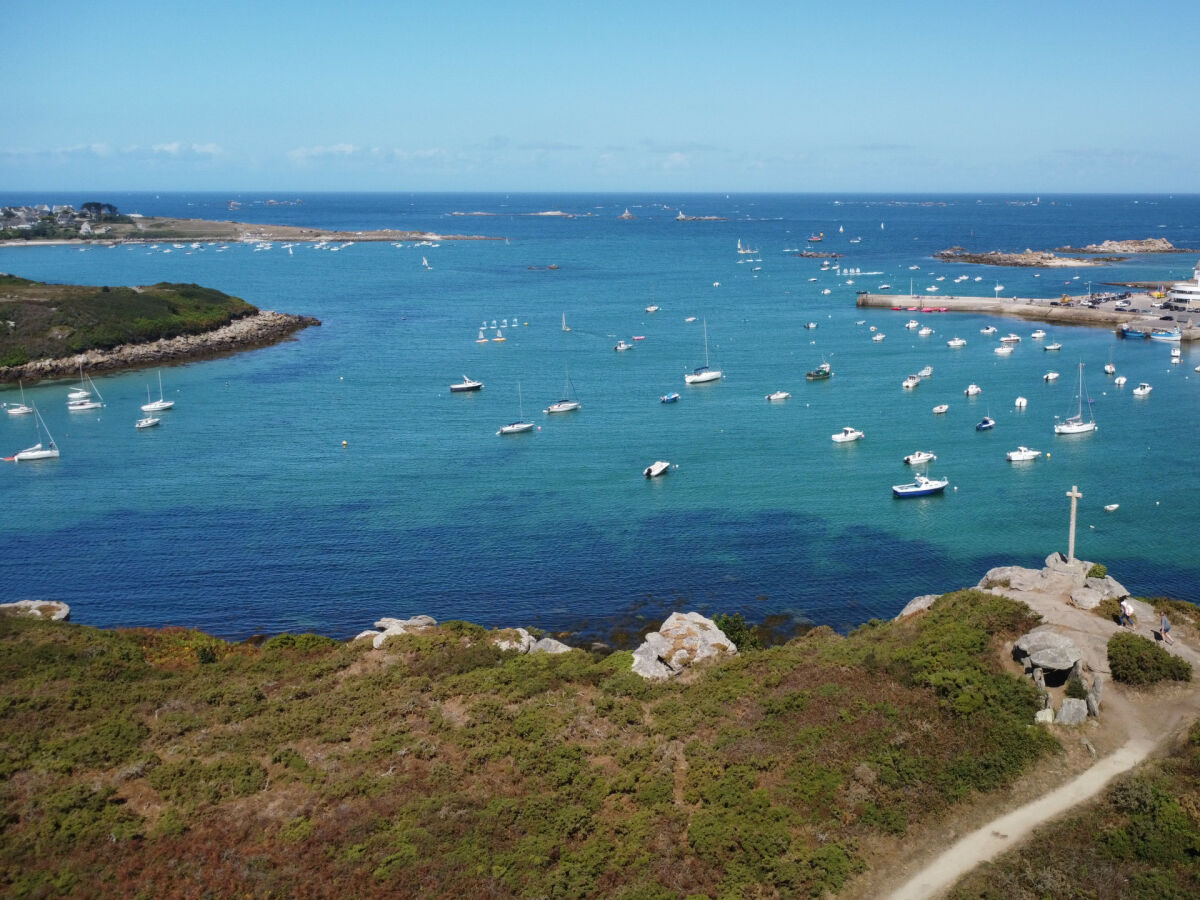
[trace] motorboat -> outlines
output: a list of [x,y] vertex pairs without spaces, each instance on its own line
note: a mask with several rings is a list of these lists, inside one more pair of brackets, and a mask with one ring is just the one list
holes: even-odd
[[997,328],[994,326],[986,326],[980,330],[980,333],[984,335],[991,335],[997,333]]
[[1011,355],[1013,351],[1013,347],[1010,345],[1005,345],[998,347],[994,348],[994,353],[998,355]]
[[905,328],[914,330],[919,328],[920,326],[918,321],[914,319],[910,319],[905,325]]
[[926,365],[916,374],[920,377],[923,378],[931,377],[933,372],[932,366]]
[[979,394],[983,391],[977,384],[972,383],[964,390],[964,394],[968,396],[974,396]]
[[932,479],[920,474],[916,474],[913,483],[892,486],[893,495],[900,498],[925,496],[943,493],[949,483],[949,479]]
[[931,335],[933,333],[933,329],[927,325],[923,327],[918,330],[918,335],[923,337]]
[[1104,506],[1105,512],[1113,512],[1120,508],[1118,503],[1114,503],[1112,504],[1108,504]]
[[915,452],[905,456],[902,461],[908,465],[917,465],[929,462],[937,459],[936,455],[928,451],[915,451]]
[[[1127,377],[1123,375],[1118,375],[1114,380],[1114,386],[1124,386],[1127,382]],[[1197,371],[1200,371],[1200,367],[1198,367]]]
[[1006,459],[1011,462],[1031,461],[1036,459],[1041,456],[1041,451],[1023,446],[1019,446],[1016,450],[1006,452]]
[[1054,371],[1047,371],[1043,376],[1044,382],[1051,382],[1059,378],[1059,373]]
[[1115,373],[1115,366],[1112,362],[1105,364],[1104,368],[1104,372],[1111,375]]
[[698,367],[690,373],[684,375],[686,385],[706,383],[721,380],[722,372],[718,369],[711,369],[710,364],[707,337],[706,319],[703,324],[705,353],[706,362],[704,366]]
[[1031,339],[1038,340],[1046,338],[1046,333],[1043,329],[1038,329],[1031,333]]
[[967,341],[956,336],[956,337],[946,342],[948,347],[956,349],[960,348],[966,345]]
[[1048,344],[1043,347],[1044,351],[1056,351],[1061,350],[1062,344],[1058,342],[1053,342],[1055,343]]
[[1003,343],[1010,344],[1019,343],[1022,339],[1014,333],[1010,333],[999,340]]
[[147,416],[137,420],[135,423],[135,428],[140,430],[156,426],[161,422],[160,418],[151,416]]
[[1134,397],[1146,397],[1151,393],[1152,389],[1150,384],[1143,382],[1131,391]]
[[810,321],[805,323],[803,327],[806,329],[815,329],[819,326],[815,321]]
[[669,404],[677,402],[680,398],[680,394],[677,392],[670,392],[660,397],[660,403]]
[[975,431],[984,431],[993,429],[995,426],[995,420],[989,416],[985,416],[975,427]]
[[160,398],[156,401],[151,400],[150,396],[149,387],[147,387],[147,394],[148,402],[141,406],[141,411],[151,413],[168,410],[173,408],[175,401],[168,401],[164,399],[161,376],[161,370],[158,374],[158,379],[160,390]]
[[650,305],[645,308],[646,313],[654,313],[659,311],[660,307],[656,305]]
[[1014,406],[1018,409],[1025,409],[1028,403],[1027,398],[1022,396],[1018,396],[1014,402]]
[[1151,331],[1149,336],[1151,340],[1163,342],[1181,342],[1181,330],[1177,327],[1169,330],[1163,329],[1155,329]]
[[913,389],[919,384],[921,379],[916,375],[911,374],[905,378],[902,383],[902,388],[907,389]]
[[933,408],[933,414],[937,415],[944,414],[948,411],[949,407],[948,404],[939,404]]
[[781,390],[779,390],[765,396],[768,401],[780,401],[790,399],[792,395],[788,392]]
[[1090,396],[1088,400],[1089,416],[1086,420],[1082,414],[1082,406],[1085,393],[1083,378],[1083,364],[1079,363],[1079,390],[1077,396],[1077,409],[1075,413],[1064,420],[1054,425],[1054,433],[1065,435],[1081,434],[1093,432],[1097,428],[1092,411],[1092,406]]
[[833,441],[840,443],[856,441],[864,437],[864,433],[850,426],[845,426],[840,433],[836,433],[831,436]]
[[[461,392],[469,392],[481,390],[483,386],[482,382],[473,380],[464,374],[462,382],[450,385],[450,392],[454,393]],[[146,410],[145,406],[142,410]]]
[[670,465],[669,461],[657,460],[643,470],[643,475],[648,479],[658,477],[667,473],[670,469]]
[[634,345],[621,338],[614,347],[614,351],[623,352],[632,348]]
[[873,335],[872,340],[874,342],[882,342],[885,338],[885,334],[881,332]]
[[832,375],[830,363],[824,362],[815,369],[806,373],[806,379],[811,381],[824,380],[829,379]]

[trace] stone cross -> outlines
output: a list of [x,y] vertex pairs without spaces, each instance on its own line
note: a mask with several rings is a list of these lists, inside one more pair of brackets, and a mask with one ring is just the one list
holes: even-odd
[[1077,486],[1073,485],[1071,491],[1066,493],[1067,497],[1071,498],[1070,527],[1069,538],[1068,561],[1074,561],[1075,538],[1077,513],[1077,501],[1083,496],[1078,490]]

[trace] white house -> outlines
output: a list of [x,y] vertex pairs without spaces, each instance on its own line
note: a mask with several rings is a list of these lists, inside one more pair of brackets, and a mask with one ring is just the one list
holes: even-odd
[[1200,311],[1200,260],[1195,265],[1193,280],[1177,282],[1168,294],[1168,303],[1174,308],[1190,311]]

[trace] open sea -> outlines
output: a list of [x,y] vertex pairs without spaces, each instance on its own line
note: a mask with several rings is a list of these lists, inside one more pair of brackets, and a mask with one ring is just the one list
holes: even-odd
[[[162,369],[163,391],[177,403],[157,428],[135,431],[140,402],[159,389],[155,369],[94,378],[107,407],[82,414],[66,410],[67,381],[25,387],[62,451],[62,459],[0,468],[0,599],[62,599],[77,621],[101,626],[187,625],[229,638],[290,630],[350,637],[380,617],[420,615],[606,637],[657,623],[675,608],[848,629],[873,617],[891,617],[913,596],[973,585],[995,564],[1035,565],[1067,543],[1070,486],[1080,486],[1077,556],[1101,562],[1134,593],[1200,601],[1200,476],[1195,446],[1200,408],[1200,347],[1183,344],[1183,364],[1171,365],[1167,343],[1118,340],[1109,329],[1045,325],[1045,342],[1029,339],[1038,324],[993,316],[856,309],[854,292],[890,284],[896,293],[979,295],[1055,296],[1117,281],[1189,278],[1197,253],[1137,257],[1101,268],[1032,270],[940,263],[931,254],[957,244],[976,250],[1050,249],[1115,239],[1165,237],[1177,246],[1200,248],[1200,197],[748,195],[118,194],[0,195],[0,204],[111,202],[123,212],[360,230],[389,228],[490,235],[500,240],[259,247],[251,243],[0,248],[0,270],[36,280],[101,285],[195,282],[237,295],[262,308],[316,316],[324,323],[270,348]],[[893,500],[890,486],[913,480],[901,458],[921,448],[939,456],[925,470],[952,483],[942,497]],[[1080,361],[1099,430],[1083,437],[1055,437],[1052,424],[1075,410]],[[0,456],[36,442],[32,417],[0,416]],[[726,375],[718,384],[686,387],[682,375],[705,362],[704,323],[712,364]],[[823,232],[814,249],[844,253],[840,274],[794,254]],[[568,375],[582,410],[552,417],[541,410],[562,395]],[[536,431],[502,438],[495,431],[523,414]],[[863,441],[835,445],[830,436],[849,424],[866,432]],[[1032,464],[1005,461],[1019,444],[1046,452]],[[991,352],[1009,330],[1024,338],[1009,358]],[[486,383],[478,394],[449,393],[464,374]],[[650,482],[641,470],[658,458],[677,468]],[[934,374],[908,392],[901,379],[929,364]],[[803,374],[826,360],[836,375],[810,384]],[[1111,360],[1129,382],[1118,389],[1102,367]],[[912,317],[935,329],[927,338],[903,326]],[[997,427],[981,434],[973,425],[990,413]],[[781,388],[793,398],[769,404],[764,395]],[[1154,386],[1145,400],[1130,392],[1142,380]],[[17,401],[16,385],[0,389],[0,402]],[[679,211],[722,221],[675,221]]]

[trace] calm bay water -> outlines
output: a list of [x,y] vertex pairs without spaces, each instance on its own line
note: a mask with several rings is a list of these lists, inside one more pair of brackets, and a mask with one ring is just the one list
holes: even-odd
[[[133,430],[153,370],[96,378],[108,406],[92,413],[67,413],[65,382],[28,387],[63,452],[61,461],[0,469],[0,596],[66,600],[78,621],[100,625],[185,624],[230,637],[284,629],[351,635],[384,614],[601,632],[680,608],[780,616],[843,627],[894,613],[914,595],[974,584],[992,564],[1034,564],[1066,544],[1068,488],[1081,487],[1078,555],[1103,562],[1134,592],[1200,600],[1200,489],[1189,441],[1200,406],[1200,350],[1185,347],[1183,365],[1170,366],[1167,344],[1117,341],[1109,330],[1044,326],[1063,351],[1049,354],[1028,337],[1037,325],[981,315],[916,314],[936,331],[925,339],[902,326],[914,313],[856,309],[853,292],[890,282],[899,292],[939,285],[939,293],[1054,296],[1105,281],[1186,278],[1195,254],[1143,257],[1098,269],[1037,271],[940,264],[930,254],[949,245],[1012,250],[1161,235],[1179,246],[1200,247],[1199,197],[948,198],[780,196],[448,195],[305,195],[300,206],[264,205],[262,196],[113,195],[97,198],[132,212],[354,229],[407,228],[508,238],[420,247],[356,243],[341,249],[244,245],[0,248],[0,270],[40,280],[98,284],[195,282],[231,292],[263,308],[315,315],[325,323],[273,348],[163,369],[164,392],[178,404],[155,430]],[[945,497],[895,502],[889,486],[912,479],[901,457],[920,448],[939,454],[929,473],[952,479]],[[1081,360],[1100,431],[1077,439],[1053,436],[1053,420],[1072,411]],[[861,274],[838,276],[792,254],[816,231]],[[704,362],[703,321],[723,383],[688,388],[682,373]],[[34,442],[32,422],[5,415],[0,434],[5,455]],[[540,411],[562,393],[567,372],[584,409],[556,417]],[[996,357],[985,324],[1023,335],[1012,357]],[[504,439],[494,433],[522,408],[540,430]],[[465,373],[486,383],[479,394],[451,395],[447,386]],[[0,203],[83,202],[92,196],[3,196]],[[1003,455],[1023,443],[1051,456],[1016,466]],[[668,477],[647,483],[640,470],[657,458],[679,465]],[[837,374],[829,383],[806,383],[803,374],[826,358]],[[866,431],[863,442],[836,446],[829,437],[847,424]],[[479,328],[496,320],[508,340],[476,344]],[[935,373],[912,392],[900,380],[928,364]],[[1101,370],[1110,358],[1130,382],[1122,391]],[[677,210],[727,221],[675,222]],[[769,405],[763,395],[782,387],[793,399]],[[1129,393],[1140,380],[1155,386],[1145,401]],[[984,413],[998,420],[993,432],[973,431]],[[615,354],[613,344],[637,336],[633,350]],[[673,407],[657,402],[669,390],[684,395]],[[971,381],[984,389],[974,400],[962,396]],[[955,334],[969,341],[960,351],[945,346]],[[738,256],[737,239],[760,252]],[[868,325],[888,335],[872,343]]]

